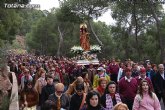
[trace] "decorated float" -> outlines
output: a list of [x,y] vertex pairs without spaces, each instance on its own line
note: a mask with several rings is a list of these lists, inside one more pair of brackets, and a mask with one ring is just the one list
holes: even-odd
[[73,46],[70,51],[75,55],[75,58],[78,65],[87,65],[91,64],[98,65],[99,63],[99,61],[97,57],[97,54],[101,52],[101,46],[97,45],[90,45],[89,40],[89,34],[87,30],[87,25],[84,23],[80,25],[80,46]]

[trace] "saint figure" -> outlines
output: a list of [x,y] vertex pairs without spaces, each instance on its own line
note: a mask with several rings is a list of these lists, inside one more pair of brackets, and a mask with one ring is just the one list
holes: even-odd
[[84,23],[80,25],[80,44],[82,48],[83,49],[85,50],[83,51],[89,51],[90,49],[89,37],[89,33],[87,31],[87,25]]

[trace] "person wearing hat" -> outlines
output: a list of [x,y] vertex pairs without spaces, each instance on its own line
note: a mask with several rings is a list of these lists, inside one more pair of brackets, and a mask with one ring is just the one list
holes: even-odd
[[146,70],[143,66],[141,69],[140,67],[140,72],[139,76],[136,77],[137,82],[138,86],[139,86],[142,80],[147,80],[150,87],[153,92],[153,86],[151,81],[150,78],[149,79],[146,75]]
[[107,81],[107,83],[110,82],[110,77],[105,73],[105,69],[103,67],[99,67],[97,70],[98,74],[97,73],[94,77],[93,84],[93,88],[95,88],[99,85],[98,80],[99,82],[99,78],[104,77],[105,77],[105,78]]

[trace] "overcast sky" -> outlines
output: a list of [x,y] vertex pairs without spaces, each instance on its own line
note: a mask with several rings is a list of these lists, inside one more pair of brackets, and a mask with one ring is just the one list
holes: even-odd
[[[59,7],[59,3],[58,0],[31,0],[31,4],[40,4],[40,9],[43,10],[49,10],[54,7]],[[100,17],[96,20],[94,21],[98,21],[99,20],[104,22],[109,25],[110,24],[114,24],[114,21],[110,15],[110,12],[109,11],[107,12],[102,16]]]
[[[54,7],[59,7],[59,3],[58,0],[31,0],[31,4],[40,4],[40,9],[43,10],[49,10]],[[110,11],[107,11],[107,12],[103,14],[104,15],[100,17],[96,20],[94,21],[98,21],[99,20],[106,23],[106,24],[111,25],[115,23],[115,22],[112,18],[110,14]],[[163,6],[165,10],[165,5],[163,5]]]

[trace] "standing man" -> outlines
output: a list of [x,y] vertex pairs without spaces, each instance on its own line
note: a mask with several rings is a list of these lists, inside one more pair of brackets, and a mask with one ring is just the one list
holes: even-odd
[[138,76],[139,76],[138,65],[139,64],[135,63],[132,65],[132,77],[134,77],[134,78]]
[[48,99],[50,101],[53,103],[54,103],[55,110],[59,110],[64,109],[65,110],[69,110],[70,100],[69,96],[63,93],[64,91],[64,85],[61,83],[57,83],[55,86],[55,93],[51,94]]
[[124,76],[121,80],[120,78],[119,85],[119,93],[122,100],[122,102],[123,102],[128,105],[129,110],[132,110],[132,106],[134,101],[135,96],[136,96],[138,84],[137,85],[137,80],[135,78],[131,77],[132,74],[130,66],[129,68],[128,66],[125,70],[125,78]]
[[83,110],[85,102],[86,96],[86,94],[84,90],[84,85],[82,84],[77,84],[75,89],[75,93],[71,96],[70,106],[69,110]]
[[156,75],[154,77],[154,81],[153,79],[155,92],[160,102],[162,97],[162,99],[165,107],[165,74],[164,65],[163,64],[159,64],[158,67],[158,71]]
[[53,94],[55,91],[55,89],[53,81],[53,77],[49,75],[47,75],[46,78],[47,85],[42,88],[41,97],[40,101],[42,106],[42,104],[44,104],[47,99],[48,99],[49,95]]
[[119,65],[116,63],[115,58],[112,58],[112,62],[110,64],[108,69],[109,69],[110,76],[112,81],[115,81],[117,84],[117,78],[119,69]]
[[146,76],[152,80],[153,80],[154,75],[155,75],[152,69],[152,68],[151,64],[148,64],[147,67]]
[[96,75],[96,70],[93,65],[94,64],[90,64],[88,70],[87,68],[88,74],[88,78],[91,82],[93,85],[93,80],[95,73]]

